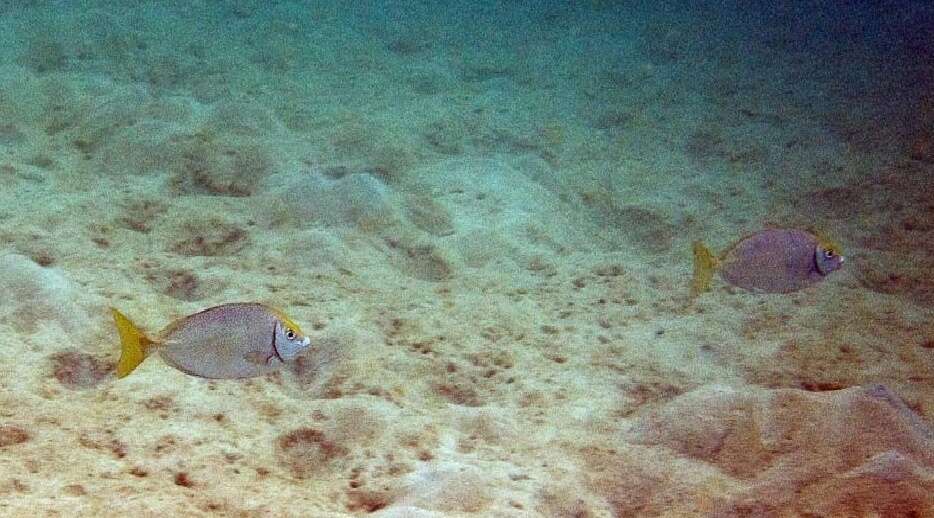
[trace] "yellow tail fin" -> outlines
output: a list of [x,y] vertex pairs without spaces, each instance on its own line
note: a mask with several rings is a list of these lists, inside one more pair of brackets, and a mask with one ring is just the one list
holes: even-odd
[[121,355],[117,365],[117,377],[122,378],[130,374],[145,359],[146,353],[146,348],[152,343],[128,318],[115,308],[111,308],[114,320],[120,335],[121,343]]
[[713,256],[708,248],[700,241],[694,241],[693,246],[694,269],[691,290],[691,298],[695,297],[709,290],[713,275],[717,265],[717,259]]

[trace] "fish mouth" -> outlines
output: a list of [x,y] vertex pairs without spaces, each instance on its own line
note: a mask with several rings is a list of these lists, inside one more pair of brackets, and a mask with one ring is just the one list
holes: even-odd
[[841,268],[845,261],[845,257],[841,255],[837,255],[834,260],[825,264],[825,262],[820,260],[820,254],[823,253],[816,249],[812,261],[814,270],[822,277],[825,277],[831,273]]

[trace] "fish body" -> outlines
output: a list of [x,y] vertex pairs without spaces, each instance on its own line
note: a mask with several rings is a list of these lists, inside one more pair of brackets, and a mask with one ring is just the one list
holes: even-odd
[[122,351],[116,374],[122,378],[134,370],[145,358],[150,350],[157,350],[167,363],[188,374],[208,378],[245,378],[259,376],[276,370],[286,362],[292,360],[310,346],[310,338],[304,337],[298,326],[280,311],[258,303],[233,303],[213,307],[180,319],[166,327],[154,338],[149,338],[118,310],[111,309],[121,337]]
[[715,271],[729,284],[752,291],[770,293],[787,293],[796,291],[821,281],[828,275],[842,266],[844,259],[837,246],[807,231],[795,229],[767,229],[742,238],[717,257],[713,256],[702,242],[694,242],[695,270],[691,295],[697,295],[707,290]]

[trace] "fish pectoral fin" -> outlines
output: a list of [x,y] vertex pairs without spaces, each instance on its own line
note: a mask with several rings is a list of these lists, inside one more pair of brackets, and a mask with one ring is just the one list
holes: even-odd
[[709,290],[713,275],[718,263],[717,260],[701,240],[693,242],[693,262],[694,268],[690,296],[693,298]]
[[272,362],[275,355],[270,355],[257,351],[252,351],[243,355],[243,359],[249,363],[257,365],[270,365]]

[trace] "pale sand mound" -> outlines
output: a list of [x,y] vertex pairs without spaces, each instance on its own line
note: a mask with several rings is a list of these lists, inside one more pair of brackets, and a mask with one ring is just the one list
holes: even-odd
[[[795,390],[743,390],[713,385],[694,390],[639,418],[626,435],[632,443],[662,447],[681,459],[689,459],[702,472],[706,464],[728,477],[734,489],[697,498],[694,503],[699,514],[718,516],[863,516],[867,515],[908,516],[934,505],[934,430],[883,384],[823,393],[811,393]],[[626,464],[615,467],[624,473],[609,472],[595,477],[597,488],[613,490],[609,496],[619,517],[641,512],[652,515],[663,511],[672,498],[684,498],[666,486],[646,487],[638,496],[627,492],[625,485],[614,486],[607,476],[617,477],[633,470]],[[664,470],[666,476],[676,480],[678,472]],[[696,492],[695,486],[684,490]]]
[[44,268],[31,259],[18,254],[0,252],[0,320],[0,324],[7,324],[16,332],[30,334],[52,325],[59,326],[53,332],[66,333],[75,339],[86,338],[88,323],[94,321],[85,305],[88,301],[78,285],[66,277],[61,270],[54,268]]

